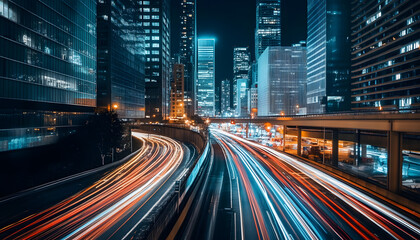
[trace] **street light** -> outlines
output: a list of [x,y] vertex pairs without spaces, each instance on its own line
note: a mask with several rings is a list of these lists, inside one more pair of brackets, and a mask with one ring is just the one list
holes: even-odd
[[114,104],[113,107],[113,109],[118,109],[118,104]]

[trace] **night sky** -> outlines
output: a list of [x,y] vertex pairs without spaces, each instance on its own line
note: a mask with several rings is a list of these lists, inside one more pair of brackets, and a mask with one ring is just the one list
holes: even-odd
[[[254,35],[256,16],[256,0],[197,0],[197,23],[198,37],[203,36],[214,36],[216,39],[216,79],[217,85],[222,80],[227,78],[232,80],[233,70],[233,49],[236,45],[237,47],[249,46],[254,60]],[[306,0],[282,0],[282,45],[287,46],[306,39]],[[179,0],[172,0],[172,53],[178,53],[179,43]]]

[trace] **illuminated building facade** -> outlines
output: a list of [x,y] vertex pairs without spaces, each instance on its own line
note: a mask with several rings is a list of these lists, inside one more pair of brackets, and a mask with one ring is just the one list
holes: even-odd
[[197,108],[196,112],[199,116],[212,117],[215,115],[215,39],[202,39],[198,38],[198,54],[197,69],[198,67],[197,76]]
[[233,109],[236,109],[237,105],[237,80],[240,79],[246,79],[249,81],[250,76],[251,62],[251,56],[248,48],[246,47],[236,47],[235,49],[234,47],[233,58],[233,74],[232,95],[233,99],[232,104]]
[[169,116],[170,90],[170,75],[171,77],[170,63],[171,59],[170,54],[170,7],[169,0],[154,0],[152,1],[137,1],[140,5],[140,17],[145,34],[145,47],[146,63],[145,67],[146,109],[146,118],[152,118],[158,120],[163,119],[167,119]]
[[258,116],[298,115],[301,108],[305,107],[306,68],[306,48],[302,46],[297,45],[290,47],[268,47],[260,57],[258,64],[259,79],[258,88]]
[[259,57],[264,51],[268,46],[281,46],[281,0],[257,0],[256,13],[256,20],[255,43],[255,58],[257,61]]
[[222,117],[227,117],[231,116],[231,81],[228,79],[226,79],[221,82],[221,113]]
[[419,61],[420,49],[420,12],[420,2],[415,0],[403,1],[384,1],[362,0],[352,3],[352,32],[351,36],[352,42],[352,87],[351,92],[352,96],[352,110],[361,111],[384,110],[397,110],[404,111],[420,108],[420,65]]
[[248,98],[249,90],[248,88],[249,84],[249,80],[247,79],[238,79],[237,81],[236,90],[237,94],[236,96],[236,100],[237,104],[235,110],[235,115],[238,117],[243,117],[248,116]]
[[96,56],[97,52],[96,43],[96,0],[74,0],[70,6],[65,0],[47,1],[38,0],[24,1],[0,0],[0,109],[1,113],[0,122],[0,151],[4,151],[43,145],[55,142],[60,136],[68,134],[84,123],[96,106]]
[[185,117],[185,112],[184,91],[184,65],[182,64],[173,64],[172,71],[171,95],[171,113],[170,115],[171,119],[181,119]]
[[117,111],[119,117],[124,119],[141,118],[145,118],[145,97],[144,66],[145,62],[144,55],[144,42],[145,36],[138,17],[139,13],[139,4],[133,0],[114,0],[111,5],[111,1],[99,1],[97,7],[97,29],[98,49],[97,53],[98,59],[97,89],[98,93],[97,104],[98,109],[99,108]]
[[195,86],[196,72],[196,56],[197,52],[196,21],[196,0],[182,0],[181,3],[181,36],[180,49],[181,63],[184,64],[184,94],[186,109],[185,107],[187,116],[191,116],[195,114],[196,96]]
[[307,93],[307,109],[309,114],[317,114],[330,112],[345,111],[350,110],[350,10],[350,1],[316,0],[308,0],[307,5],[308,12],[307,23],[307,59],[308,72]]

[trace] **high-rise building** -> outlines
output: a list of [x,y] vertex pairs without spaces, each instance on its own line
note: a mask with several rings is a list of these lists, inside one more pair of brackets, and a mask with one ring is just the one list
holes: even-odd
[[249,108],[251,112],[254,111],[253,113],[256,114],[256,111],[258,107],[258,84],[257,80],[258,70],[258,65],[256,61],[254,61],[251,66],[250,73],[250,80],[251,84],[249,90]]
[[248,88],[249,80],[247,79],[238,79],[237,82],[236,88],[237,88],[235,92],[237,92],[236,99],[237,97],[236,102],[237,104],[235,110],[235,115],[238,117],[243,117],[248,116],[249,111],[248,110],[248,102],[249,86]]
[[230,99],[231,93],[231,81],[228,79],[224,79],[226,80],[222,80],[221,85],[221,100],[220,98],[221,104],[221,113],[222,117],[230,117],[231,115],[231,103]]
[[197,106],[196,113],[200,116],[211,117],[215,115],[215,39],[200,39],[199,37],[198,41],[197,76]]
[[257,85],[252,85],[249,89],[249,102],[248,107],[250,111],[254,111],[258,109],[258,89]]
[[301,46],[294,46],[290,47],[268,47],[260,57],[258,64],[259,79],[258,88],[258,116],[287,115],[295,115],[299,114],[300,110],[305,107],[306,68],[306,48]]
[[256,11],[256,19],[255,42],[255,58],[257,61],[259,57],[264,51],[268,46],[281,46],[281,0],[257,0]]
[[308,12],[307,25],[308,34],[307,41],[307,64],[308,68],[307,95],[307,106],[308,113],[315,114],[340,111],[346,111],[350,109],[350,13],[350,1],[314,0],[308,0],[307,5]]
[[184,65],[182,64],[173,64],[172,71],[171,95],[171,113],[170,115],[171,119],[182,119],[186,116],[185,113],[184,92]]
[[399,1],[383,1],[361,0],[352,2],[352,32],[351,36],[352,42],[352,84],[351,88],[352,100],[352,110],[362,111],[367,110],[407,110],[420,108],[420,64],[419,60],[420,50],[420,12],[420,2],[415,0]]
[[169,115],[170,89],[170,78],[171,74],[170,65],[170,9],[169,0],[155,0],[153,1],[138,1],[140,4],[140,17],[146,36],[145,49],[146,61],[145,72],[146,102],[146,118],[163,119],[167,119]]
[[234,48],[233,57],[233,74],[232,95],[232,105],[233,109],[236,109],[237,105],[237,80],[240,79],[246,79],[249,81],[250,78],[249,73],[250,75],[251,62],[251,58],[250,53],[248,47],[236,47]]
[[197,44],[196,31],[196,0],[182,0],[181,3],[181,30],[180,49],[181,63],[185,65],[184,72],[184,85],[185,93],[184,95],[186,108],[186,114],[190,116],[194,115],[195,111],[196,91],[195,93],[196,65]]
[[34,0],[28,1],[0,0],[0,124],[1,128],[0,143],[0,151],[4,151],[43,145],[56,141],[61,135],[65,135],[75,130],[76,126],[83,125],[88,116],[92,114],[96,104],[96,0],[74,0],[71,5],[65,0],[47,1]]
[[144,32],[141,26],[141,20],[139,20],[139,4],[134,0],[120,0],[118,1],[98,1],[97,8],[97,47],[98,68],[97,79],[97,107],[102,109],[115,110],[118,114],[120,118],[145,118],[145,99],[144,66],[145,62],[144,55]]
[[258,72],[258,68],[257,61],[253,61],[251,65],[250,72],[250,81],[252,85],[256,85],[258,82],[257,76]]
[[215,84],[215,116],[220,116],[221,114],[221,89],[220,85]]

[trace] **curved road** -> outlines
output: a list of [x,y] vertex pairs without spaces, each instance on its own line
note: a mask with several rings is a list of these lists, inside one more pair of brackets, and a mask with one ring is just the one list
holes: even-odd
[[[208,202],[201,207],[203,213],[197,223],[199,227],[203,221],[206,226],[190,235],[204,239],[217,237],[225,239],[420,239],[420,226],[416,212],[410,218],[395,210],[391,203],[373,196],[357,188],[343,179],[339,180],[297,159],[268,147],[259,144],[216,129],[211,129],[212,139],[218,143],[213,145],[214,153],[213,167],[228,173],[211,173],[207,188],[211,189],[207,196]],[[229,180],[225,185],[227,175]]]
[[139,138],[143,144],[141,151],[134,157],[127,162],[103,176],[100,180],[74,195],[47,209],[30,215],[20,220],[10,224],[0,229],[0,239],[91,239],[95,238],[106,239],[112,238],[117,239],[128,238],[136,226],[144,219],[146,214],[155,204],[156,199],[149,201],[155,195],[163,195],[173,188],[173,178],[188,165],[184,159],[184,150],[180,143],[167,137],[138,133],[133,133],[133,136]]

